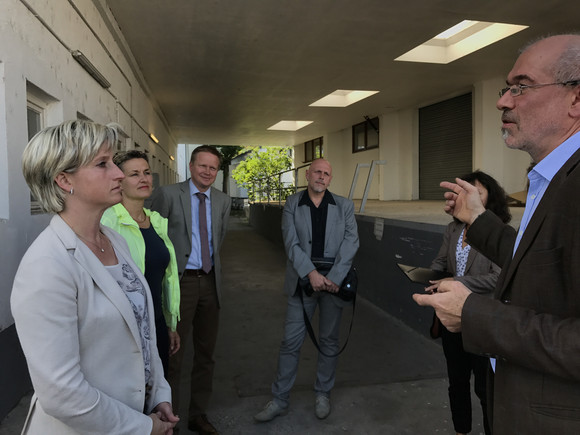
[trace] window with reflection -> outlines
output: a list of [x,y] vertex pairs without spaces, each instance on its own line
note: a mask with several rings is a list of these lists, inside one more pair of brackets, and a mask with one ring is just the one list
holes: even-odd
[[310,162],[318,158],[323,158],[323,136],[315,139],[308,141],[304,143],[304,162]]
[[352,128],[352,152],[355,153],[378,147],[379,145],[379,117],[369,118],[363,122],[355,125]]

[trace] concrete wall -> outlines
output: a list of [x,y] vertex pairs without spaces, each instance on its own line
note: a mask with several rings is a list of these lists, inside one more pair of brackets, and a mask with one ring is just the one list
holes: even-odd
[[[22,176],[20,166],[22,152],[28,140],[27,127],[27,100],[32,99],[42,105],[44,127],[82,116],[101,123],[118,122],[128,137],[121,146],[126,149],[133,148],[135,142],[149,154],[153,171],[158,173],[162,184],[176,180],[175,163],[168,157],[176,153],[176,144],[156,103],[151,97],[139,70],[134,63],[118,27],[101,3],[88,0],[62,1],[30,0],[0,0],[0,246],[0,366],[0,420],[17,403],[24,391],[30,388],[26,367],[17,339],[9,302],[13,279],[22,256],[30,244],[48,223],[50,215],[31,215],[29,190]],[[111,84],[110,89],[104,89],[71,57],[71,50],[81,50]],[[154,133],[161,143],[156,144],[148,138],[149,133]]]
[[257,203],[249,205],[249,222],[256,232],[269,240],[282,246],[283,244],[281,229],[282,212],[283,208],[277,205],[261,204]]
[[[360,243],[360,247],[354,263],[358,271],[359,283],[358,294],[390,314],[398,318],[421,334],[428,336],[433,313],[432,309],[417,306],[411,298],[412,293],[423,292],[424,286],[410,282],[395,264],[400,263],[428,267],[441,246],[445,225],[434,225],[356,215]],[[275,243],[282,245],[281,225],[282,207],[258,204],[251,204],[250,209],[250,225],[260,234]]]

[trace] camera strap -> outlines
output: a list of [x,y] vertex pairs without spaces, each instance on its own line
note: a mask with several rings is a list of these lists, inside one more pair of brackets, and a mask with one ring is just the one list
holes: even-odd
[[329,355],[322,351],[317,340],[310,321],[306,312],[304,305],[304,300],[303,291],[300,285],[297,285],[297,292],[299,293],[300,299],[302,303],[304,322],[309,335],[313,343],[319,352],[323,355],[327,357],[335,357],[341,354],[345,349],[348,343],[351,333],[353,325],[355,311],[356,301],[356,293],[354,296],[352,303],[352,307],[353,307],[349,330],[346,340],[341,349],[335,354]]

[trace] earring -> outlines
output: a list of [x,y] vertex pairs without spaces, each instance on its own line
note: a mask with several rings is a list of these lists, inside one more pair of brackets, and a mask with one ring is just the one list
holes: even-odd
[[72,187],[71,188],[69,192],[70,195],[73,195],[74,191]]

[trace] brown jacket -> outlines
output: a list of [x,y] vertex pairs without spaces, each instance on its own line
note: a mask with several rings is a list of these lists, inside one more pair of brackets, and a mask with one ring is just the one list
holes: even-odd
[[494,382],[494,410],[493,421],[494,435],[535,434],[580,434],[580,202],[577,195],[580,190],[580,150],[562,166],[551,182],[527,227],[513,259],[512,254],[516,232],[488,211],[478,217],[468,231],[469,242],[503,268],[495,292],[495,299],[488,299],[474,294],[468,297],[462,312],[462,328],[464,344],[467,351],[498,357]]

